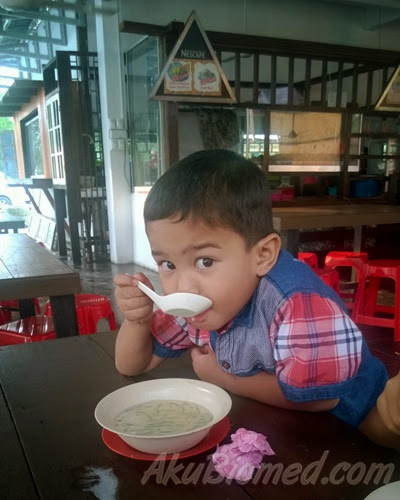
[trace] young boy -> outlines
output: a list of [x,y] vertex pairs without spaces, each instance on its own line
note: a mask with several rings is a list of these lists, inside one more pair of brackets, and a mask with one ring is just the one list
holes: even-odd
[[125,318],[118,334],[116,345],[116,367],[122,374],[133,375],[150,370],[169,357],[177,357],[190,348],[194,371],[200,379],[216,384],[233,393],[283,408],[310,411],[329,411],[349,424],[358,427],[375,441],[388,446],[398,446],[400,430],[399,377],[391,380],[384,390],[388,377],[383,364],[372,356],[359,330],[349,317],[344,304],[331,288],[325,285],[308,266],[281,249],[280,237],[273,230],[269,190],[266,177],[255,164],[228,150],[208,150],[194,153],[173,166],[155,183],[146,200],[144,211],[146,230],[153,256],[158,266],[162,286],[165,293],[189,292],[205,296],[213,300],[210,309],[192,318],[173,317],[158,310],[153,313],[153,302],[136,287],[138,279],[151,286],[149,281],[141,272],[134,276],[120,275],[115,277],[117,302]]

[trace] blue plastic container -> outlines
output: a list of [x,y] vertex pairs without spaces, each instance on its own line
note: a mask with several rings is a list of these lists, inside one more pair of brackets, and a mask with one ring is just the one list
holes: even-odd
[[350,192],[349,196],[354,198],[369,197],[374,197],[380,195],[380,183],[378,180],[370,179],[364,179],[362,180],[357,180],[351,181],[350,186]]

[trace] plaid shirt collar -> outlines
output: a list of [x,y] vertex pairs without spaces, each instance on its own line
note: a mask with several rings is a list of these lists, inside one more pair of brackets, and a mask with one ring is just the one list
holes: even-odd
[[251,298],[240,311],[236,316],[225,325],[215,332],[220,335],[225,333],[232,328],[239,326],[243,326],[248,328],[252,328],[256,309],[258,293],[259,285],[258,285]]

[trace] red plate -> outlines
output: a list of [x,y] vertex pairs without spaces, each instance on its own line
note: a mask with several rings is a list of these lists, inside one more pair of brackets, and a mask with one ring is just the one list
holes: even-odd
[[229,431],[230,427],[230,422],[227,416],[212,427],[206,437],[195,446],[187,450],[173,454],[167,454],[160,457],[160,455],[144,453],[130,446],[120,438],[117,434],[105,429],[102,430],[102,438],[107,447],[119,454],[129,458],[141,460],[155,461],[156,459],[161,460],[169,460],[178,458],[180,459],[196,455],[206,451],[216,446],[225,438]]

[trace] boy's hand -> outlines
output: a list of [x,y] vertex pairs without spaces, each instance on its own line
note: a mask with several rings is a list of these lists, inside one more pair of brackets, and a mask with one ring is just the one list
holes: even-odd
[[192,366],[197,376],[202,380],[211,383],[213,383],[221,387],[226,387],[226,378],[232,376],[228,373],[225,373],[219,366],[215,354],[208,344],[201,347],[195,347],[191,349]]
[[152,289],[153,288],[150,282],[143,273],[137,273],[132,276],[125,274],[119,274],[114,277],[114,282],[116,286],[115,296],[118,306],[126,320],[136,323],[150,323],[153,311],[153,303],[150,298],[137,288],[137,280],[141,281]]
[[394,434],[400,435],[400,371],[396,376],[388,380],[383,391],[377,401],[377,408],[381,419],[387,428]]

